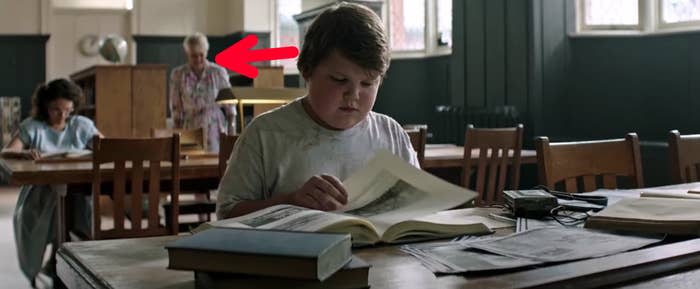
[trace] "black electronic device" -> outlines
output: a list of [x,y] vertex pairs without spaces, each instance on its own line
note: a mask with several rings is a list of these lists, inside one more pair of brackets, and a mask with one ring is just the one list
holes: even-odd
[[550,215],[552,210],[558,206],[557,198],[543,190],[508,190],[503,192],[506,206],[508,206],[516,217],[533,218],[541,218]]

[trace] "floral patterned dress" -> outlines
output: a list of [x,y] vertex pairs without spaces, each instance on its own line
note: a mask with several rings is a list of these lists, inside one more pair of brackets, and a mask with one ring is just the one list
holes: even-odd
[[227,118],[235,120],[235,105],[220,105],[215,102],[218,90],[230,87],[227,73],[225,69],[213,63],[207,61],[203,71],[200,76],[186,64],[173,69],[170,78],[170,90],[169,94],[171,114],[176,128],[193,129],[204,128],[207,136],[207,149],[212,152],[219,152],[219,132],[226,132]]

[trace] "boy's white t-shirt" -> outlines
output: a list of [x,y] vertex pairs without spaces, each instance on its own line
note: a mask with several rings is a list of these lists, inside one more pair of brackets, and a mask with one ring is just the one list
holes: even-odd
[[355,171],[365,166],[378,149],[386,149],[419,168],[418,161],[407,134],[397,122],[388,116],[371,111],[365,119],[350,129],[339,131],[330,130],[321,126],[311,119],[304,109],[302,103],[303,96],[288,104],[259,116],[250,123],[238,139],[228,163],[228,167],[220,183],[217,201],[217,216],[221,219],[240,201],[266,199],[278,194],[290,193],[298,189],[312,176],[322,174],[333,175],[342,181]]

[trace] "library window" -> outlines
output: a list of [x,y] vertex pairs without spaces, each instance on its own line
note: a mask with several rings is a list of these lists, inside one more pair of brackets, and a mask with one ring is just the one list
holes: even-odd
[[439,46],[452,47],[452,0],[437,0],[437,42]]
[[395,51],[417,51],[424,50],[426,46],[425,41],[426,21],[425,16],[425,0],[391,0],[389,8],[389,27],[392,49]]
[[[384,2],[385,22],[393,53],[393,57],[397,58],[406,57],[421,57],[436,54],[449,54],[452,46],[452,0],[387,0]],[[286,46],[295,46],[299,47],[300,39],[299,27],[293,17],[301,12],[309,0],[274,0],[275,22],[273,34],[274,40],[273,44],[277,47]],[[284,66],[286,73],[298,73],[296,66],[297,59],[274,61],[274,65]]]
[[[277,0],[275,4],[276,4],[276,40],[277,47],[292,46],[299,47],[300,43],[300,34],[298,25],[293,16],[302,12],[302,0]],[[297,72],[296,64],[297,60],[296,58],[292,59],[286,59],[277,61],[276,65],[284,66],[284,71],[288,73],[293,73]]]
[[618,0],[614,1],[604,0],[584,0],[578,5],[582,12],[582,27],[586,30],[604,30],[627,29],[637,29],[639,26],[639,0]]
[[648,34],[700,29],[700,0],[618,0],[614,1],[604,0],[577,0],[578,33],[584,32],[628,31],[633,33]]
[[669,26],[700,25],[700,0],[661,0],[660,7],[661,13],[661,26]]

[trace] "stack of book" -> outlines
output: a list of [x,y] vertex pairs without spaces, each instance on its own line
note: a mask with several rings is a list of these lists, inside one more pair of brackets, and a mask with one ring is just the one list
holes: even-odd
[[368,280],[369,264],[357,257],[352,255],[350,235],[269,230],[262,230],[227,228],[213,228],[178,240],[166,246],[168,252],[170,269],[194,271],[196,288],[200,289],[227,288],[278,288],[282,283],[284,288],[338,288],[349,289],[369,287]]

